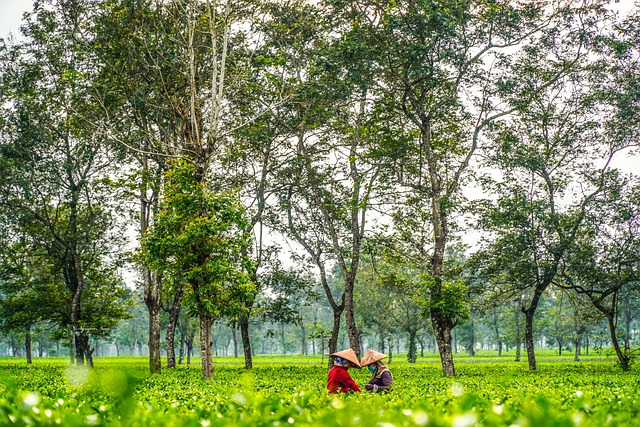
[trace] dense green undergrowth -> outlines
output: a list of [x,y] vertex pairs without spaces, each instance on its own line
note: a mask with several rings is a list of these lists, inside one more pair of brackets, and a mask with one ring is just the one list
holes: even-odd
[[[38,360],[32,366],[0,360],[0,425],[31,425],[188,426],[445,426],[460,427],[483,426],[634,426],[640,410],[640,376],[636,366],[624,373],[612,362],[540,362],[538,372],[529,372],[526,363],[458,363],[456,378],[443,377],[438,364],[393,363],[391,367],[395,379],[393,392],[383,395],[367,393],[336,396],[326,395],[326,367],[308,363],[258,363],[251,372],[241,366],[221,363],[215,366],[214,379],[207,381],[201,379],[199,365],[184,366],[152,376],[147,373],[146,358],[97,359],[98,366],[92,370],[65,365],[63,361]],[[368,371],[351,370],[352,375],[359,384],[367,383]]]

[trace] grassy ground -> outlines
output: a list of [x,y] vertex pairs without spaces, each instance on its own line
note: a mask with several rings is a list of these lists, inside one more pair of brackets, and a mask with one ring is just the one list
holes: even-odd
[[[591,361],[583,363],[542,361],[558,356],[541,354],[537,372],[528,372],[526,361],[514,363],[507,354],[502,363],[471,363],[463,359],[456,365],[457,377],[443,377],[438,363],[410,364],[397,357],[390,367],[394,376],[394,391],[385,395],[366,393],[343,396],[328,396],[325,391],[327,370],[320,357],[286,356],[256,356],[254,369],[247,372],[235,358],[216,358],[214,378],[208,381],[201,379],[199,364],[183,365],[174,370],[165,369],[161,375],[149,375],[146,357],[96,358],[96,368],[92,370],[69,366],[67,358],[35,359],[32,367],[15,358],[0,359],[0,425],[65,425],[156,426],[173,425],[196,426],[279,426],[290,425],[313,426],[442,426],[461,427],[484,426],[635,426],[640,410],[640,371],[635,364],[629,372],[622,372],[614,362]],[[370,376],[365,370],[349,370],[355,381],[363,386]]]

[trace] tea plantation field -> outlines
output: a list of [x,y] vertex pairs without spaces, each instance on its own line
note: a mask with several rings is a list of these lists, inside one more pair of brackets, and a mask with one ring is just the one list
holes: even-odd
[[[321,364],[282,359],[258,362],[252,371],[246,371],[241,365],[227,362],[216,363],[213,381],[201,380],[199,365],[181,366],[154,376],[148,375],[147,358],[99,358],[93,371],[69,366],[61,359],[38,359],[29,367],[21,361],[0,358],[0,425],[125,426],[431,426],[469,427],[474,426],[640,426],[640,372],[635,364],[629,372],[623,372],[612,362],[592,361],[576,363],[568,361],[539,363],[539,372],[530,373],[525,362],[477,363],[460,362],[456,366],[458,377],[443,378],[439,364],[394,362],[390,366],[395,379],[393,392],[383,395],[368,393],[328,397],[325,390],[327,369]],[[349,370],[357,383],[365,384],[370,376],[365,370]]]

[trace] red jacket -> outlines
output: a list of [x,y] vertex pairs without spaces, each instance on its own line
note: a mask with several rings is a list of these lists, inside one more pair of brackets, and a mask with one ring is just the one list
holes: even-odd
[[327,388],[329,393],[332,394],[340,392],[348,392],[355,391],[359,392],[361,391],[357,384],[354,382],[347,371],[347,369],[341,366],[334,365],[332,369],[329,371],[328,376]]

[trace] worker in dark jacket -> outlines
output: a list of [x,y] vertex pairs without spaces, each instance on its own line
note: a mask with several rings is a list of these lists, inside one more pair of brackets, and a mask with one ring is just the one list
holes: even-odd
[[357,357],[353,350],[350,348],[345,350],[331,354],[334,359],[334,365],[329,372],[328,375],[327,389],[330,394],[350,392],[360,392],[361,390],[351,377],[347,371],[351,367],[361,368]]
[[391,373],[386,365],[381,360],[387,357],[385,354],[368,349],[365,353],[360,363],[362,367],[367,366],[369,371],[373,374],[365,388],[370,391],[379,392],[387,391],[391,390],[393,379]]

